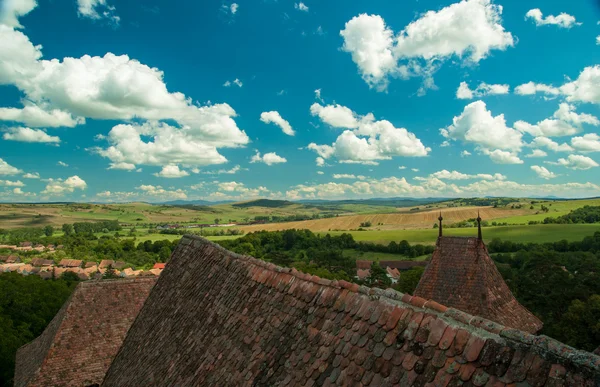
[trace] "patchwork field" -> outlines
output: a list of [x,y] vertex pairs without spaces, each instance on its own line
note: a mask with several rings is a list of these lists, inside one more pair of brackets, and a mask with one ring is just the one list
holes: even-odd
[[452,207],[413,213],[409,212],[400,212],[384,214],[371,214],[340,216],[334,218],[310,220],[297,222],[276,223],[246,226],[239,227],[247,232],[263,230],[272,231],[287,229],[308,229],[315,231],[347,230],[358,229],[365,222],[371,222],[371,229],[388,230],[430,228],[436,223],[441,211],[445,223],[449,224],[477,217],[478,210],[482,218],[489,221],[510,216],[519,216],[531,214],[531,210],[523,208],[519,209],[484,207]]
[[[483,239],[488,243],[495,238],[525,243],[536,243],[555,242],[560,240],[577,241],[581,240],[586,236],[592,235],[600,230],[600,224],[550,224],[546,225],[516,226],[490,227],[482,228]],[[439,233],[437,229],[422,229],[420,230],[398,230],[376,231],[345,231],[353,235],[355,241],[361,241],[386,244],[392,241],[406,240],[411,243],[434,244]],[[444,236],[477,236],[477,228],[443,229]],[[343,231],[321,232],[321,234],[341,235]]]

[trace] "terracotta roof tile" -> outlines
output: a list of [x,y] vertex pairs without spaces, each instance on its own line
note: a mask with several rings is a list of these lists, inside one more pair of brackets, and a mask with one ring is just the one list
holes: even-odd
[[430,302],[389,290],[372,289],[342,281],[330,281],[326,284],[318,278],[229,252],[201,238],[184,236],[127,335],[122,347],[106,375],[103,386],[141,385],[196,385],[219,386],[283,385],[292,386],[331,385],[398,385],[403,386],[490,385],[555,385],[592,386],[600,381],[600,358],[592,354],[575,350],[553,340],[503,327],[498,335],[496,326],[454,309],[429,308]]
[[[436,248],[428,265],[415,291],[415,295],[432,300],[449,307],[455,308],[473,315],[483,317],[503,325],[534,333],[539,331],[542,327],[542,322],[515,299],[489,255],[483,241],[476,238],[454,237],[439,237],[437,243]],[[461,316],[457,315],[457,319],[461,320]]]
[[17,352],[14,383],[15,387],[28,386],[80,386],[100,383],[111,362],[116,354],[129,328],[154,284],[156,280],[150,279],[92,281],[79,284],[69,299],[42,334],[32,342],[20,348]]

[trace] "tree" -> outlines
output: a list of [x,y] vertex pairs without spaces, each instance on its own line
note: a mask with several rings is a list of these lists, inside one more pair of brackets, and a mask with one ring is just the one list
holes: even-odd
[[220,221],[220,219],[219,218],[215,218],[214,223],[218,225]]
[[409,294],[413,294],[417,286],[424,271],[424,267],[415,267],[411,269],[403,272],[402,272],[399,280],[395,287],[395,289],[401,292]]
[[170,257],[171,253],[171,249],[168,247],[166,246],[164,246],[160,249],[159,254],[159,258],[162,262],[166,262]]
[[104,279],[114,279],[119,278],[116,274],[116,273],[112,265],[109,265],[102,277]]
[[373,262],[370,269],[370,275],[366,278],[366,282],[368,286],[382,288],[388,288],[392,284],[391,280],[388,276],[386,270],[382,268],[378,262]]
[[574,300],[571,304],[561,320],[560,327],[565,338],[565,343],[588,351],[592,351],[600,345],[600,295],[594,294],[586,301]]
[[44,233],[46,236],[50,237],[52,236],[54,232],[54,228],[50,225],[48,225],[44,227]]
[[63,224],[62,226],[62,230],[65,236],[69,236],[73,234],[74,229],[72,224]]

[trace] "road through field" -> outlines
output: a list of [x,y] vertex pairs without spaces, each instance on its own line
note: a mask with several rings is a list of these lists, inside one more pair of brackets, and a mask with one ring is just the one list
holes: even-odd
[[[351,230],[360,228],[361,223],[371,222],[371,229],[389,230],[406,229],[431,228],[437,221],[440,209],[430,211],[412,213],[408,212],[398,213],[376,214],[341,216],[333,218],[311,220],[294,222],[276,223],[245,226],[238,227],[247,232],[263,230],[272,231],[288,229],[308,229],[315,231]],[[476,217],[479,210],[482,219],[490,221],[494,219],[533,213],[528,209],[510,209],[487,207],[453,207],[441,209],[445,224],[450,224]]]

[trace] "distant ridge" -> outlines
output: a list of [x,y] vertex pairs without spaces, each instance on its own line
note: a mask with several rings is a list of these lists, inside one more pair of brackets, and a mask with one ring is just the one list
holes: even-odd
[[290,201],[284,200],[259,199],[255,200],[246,202],[236,203],[231,206],[241,208],[254,207],[262,207],[275,208],[284,207],[296,204],[296,203]]

